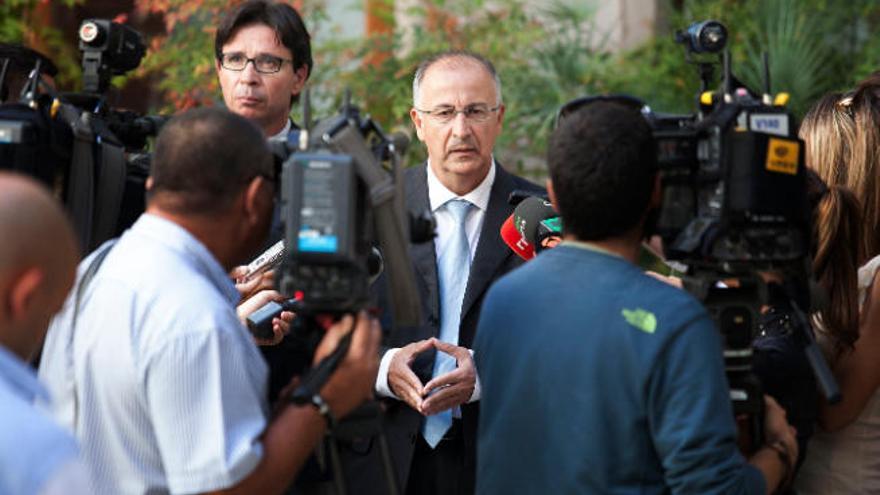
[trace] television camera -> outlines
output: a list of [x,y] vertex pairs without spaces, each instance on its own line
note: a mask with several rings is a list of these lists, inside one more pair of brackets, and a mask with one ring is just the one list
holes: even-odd
[[149,156],[144,153],[148,137],[156,135],[166,118],[155,116],[142,116],[133,112],[111,109],[105,99],[112,76],[123,74],[137,67],[144,56],[145,46],[141,35],[130,27],[106,20],[88,18],[79,27],[79,48],[82,53],[83,91],[79,93],[60,93],[45,79],[58,72],[50,60],[37,52],[18,45],[0,44],[0,95],[9,95],[0,106],[0,169],[10,169],[35,177],[53,190],[69,211],[84,254],[90,252],[104,241],[117,235],[134,221],[144,209],[144,184],[149,172]]
[[[328,379],[347,352],[351,334],[342,339],[336,351],[320,362],[311,367],[314,352],[323,336],[320,320],[366,309],[371,303],[371,293],[382,293],[386,288],[390,299],[384,306],[394,325],[417,325],[421,318],[421,303],[418,298],[408,244],[432,239],[434,224],[429,212],[419,218],[407,217],[403,202],[401,156],[408,141],[408,137],[385,134],[379,125],[368,116],[362,116],[346,94],[340,114],[319,122],[307,130],[292,132],[286,141],[271,143],[280,171],[280,200],[284,239],[255,260],[252,268],[257,271],[273,264],[278,267],[275,278],[279,293],[295,295],[291,300],[266,305],[248,318],[248,326],[256,336],[271,336],[271,320],[286,308],[296,312],[297,318],[285,340],[296,360],[291,369],[302,378],[292,397],[294,403],[307,404]],[[398,493],[387,441],[381,433],[379,403],[371,402],[361,407],[335,427],[323,450],[329,452],[336,493],[346,493],[336,442],[372,436],[378,439],[389,493]],[[308,128],[309,99],[306,93],[303,103]],[[369,290],[373,282],[381,285],[376,291]]]
[[[639,99],[626,95],[601,95],[578,98],[564,105],[557,114],[557,123],[569,113],[595,100],[611,101],[640,111],[652,128],[661,183],[661,204],[659,210],[649,217],[645,227],[662,238],[665,258],[681,276],[683,286],[704,304],[723,336],[725,366],[735,413],[750,417],[750,437],[754,446],[763,444],[763,387],[753,371],[753,343],[759,332],[761,308],[768,304],[770,289],[764,277],[782,279],[781,292],[792,312],[791,317],[794,339],[803,350],[822,392],[829,404],[840,400],[840,391],[816,343],[806,314],[817,311],[813,292],[819,290],[811,275],[811,223],[803,142],[797,138],[797,121],[785,108],[787,93],[771,97],[768,58],[763,56],[763,94],[759,95],[738,80],[731,71],[726,27],[715,20],[695,23],[677,34],[675,39],[686,47],[686,59],[698,67],[702,85],[695,114],[679,115],[656,112]],[[525,201],[514,215],[517,224],[530,227],[519,232],[534,243],[535,251],[541,251],[540,241],[560,236],[562,228],[547,221],[555,217],[535,197],[531,209]],[[710,90],[718,64],[723,68],[720,90]]]
[[[685,46],[688,60],[698,66],[702,84],[696,113],[689,115],[658,114],[645,107],[641,110],[653,128],[662,183],[662,202],[654,231],[662,237],[666,258],[689,267],[683,286],[701,300],[715,320],[725,342],[724,357],[735,413],[751,416],[751,437],[757,445],[762,443],[763,394],[760,382],[752,372],[752,342],[758,333],[758,314],[767,301],[767,286],[760,273],[781,272],[800,334],[796,336],[803,347],[821,390],[829,403],[840,399],[840,392],[811,332],[805,312],[815,312],[811,274],[811,220],[809,216],[803,142],[797,136],[797,120],[784,106],[789,96],[783,93],[772,98],[767,53],[763,57],[763,87],[760,95],[745,86],[732,74],[725,26],[715,20],[696,23],[676,35],[676,40]],[[709,91],[715,66],[722,66],[721,89]]]

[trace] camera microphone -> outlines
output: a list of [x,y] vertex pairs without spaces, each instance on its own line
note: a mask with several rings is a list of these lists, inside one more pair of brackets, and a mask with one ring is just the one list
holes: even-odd
[[501,228],[500,233],[502,239],[509,248],[521,258],[525,260],[530,260],[535,256],[535,252],[534,248],[521,234],[514,225],[514,215],[512,214],[504,223]]

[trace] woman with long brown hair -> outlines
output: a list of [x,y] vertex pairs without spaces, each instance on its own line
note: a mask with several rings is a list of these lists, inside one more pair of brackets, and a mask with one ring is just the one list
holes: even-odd
[[[851,189],[861,206],[862,242],[851,246],[851,256],[858,260],[859,267],[855,281],[859,295],[846,305],[838,298],[841,307],[858,308],[858,324],[846,324],[847,317],[837,322],[825,319],[819,321],[819,337],[841,389],[843,401],[833,405],[822,403],[818,420],[822,430],[813,437],[808,455],[796,485],[801,494],[880,493],[880,352],[880,257],[880,118],[880,76],[875,75],[862,82],[852,93],[828,95],[820,100],[804,119],[801,136],[807,144],[807,162],[827,183]],[[847,277],[843,280],[830,280],[832,305],[838,288],[853,284]],[[840,263],[829,256],[827,263]]]

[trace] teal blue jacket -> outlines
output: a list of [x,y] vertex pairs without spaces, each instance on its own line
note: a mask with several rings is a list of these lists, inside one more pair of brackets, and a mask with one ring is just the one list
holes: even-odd
[[486,296],[474,344],[475,357],[482,387],[478,440],[477,492],[481,494],[544,494],[765,493],[764,477],[741,456],[736,445],[736,431],[723,364],[721,339],[705,309],[687,293],[644,275],[638,267],[618,257],[578,245],[566,244],[543,253],[497,282]]

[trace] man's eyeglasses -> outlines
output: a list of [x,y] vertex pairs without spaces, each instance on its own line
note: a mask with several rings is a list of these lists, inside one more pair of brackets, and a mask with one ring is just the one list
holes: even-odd
[[560,123],[569,115],[582,108],[593,103],[602,101],[621,104],[639,111],[646,117],[651,114],[650,108],[643,102],[639,99],[628,95],[619,94],[617,95],[597,95],[580,97],[570,101],[562,106],[557,112],[554,123],[554,129],[559,127]]
[[501,104],[491,108],[485,104],[473,104],[465,107],[464,109],[458,110],[451,106],[443,106],[435,108],[431,110],[414,109],[418,112],[426,115],[432,120],[440,124],[446,124],[454,120],[459,113],[463,114],[466,121],[476,123],[480,123],[488,121],[494,113],[501,108]]
[[240,71],[244,70],[248,63],[253,63],[254,68],[258,73],[267,74],[279,72],[285,62],[292,64],[292,60],[282,58],[267,54],[261,54],[254,58],[249,58],[242,53],[234,52],[232,53],[222,53],[220,59],[220,65],[225,69],[235,71]]

